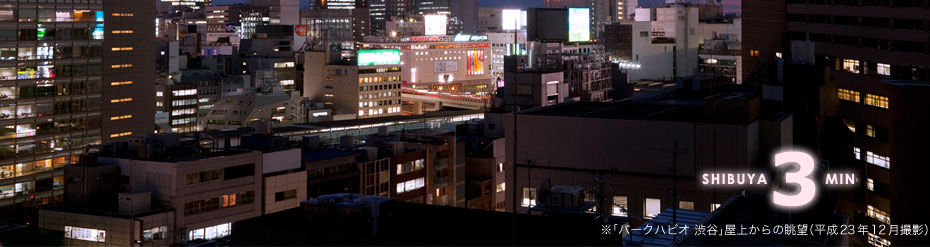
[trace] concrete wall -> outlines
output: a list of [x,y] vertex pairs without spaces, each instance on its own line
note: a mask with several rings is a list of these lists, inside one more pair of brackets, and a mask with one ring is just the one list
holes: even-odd
[[[300,201],[307,200],[307,173],[304,171],[290,173],[272,176],[268,176],[264,178],[264,208],[263,213],[268,214],[292,208],[299,207]],[[276,200],[276,193],[281,192],[288,191],[290,190],[296,190],[296,197],[279,201]]]
[[301,149],[289,149],[283,151],[264,153],[262,160],[263,160],[262,173],[264,174],[287,170],[296,169],[301,167]]

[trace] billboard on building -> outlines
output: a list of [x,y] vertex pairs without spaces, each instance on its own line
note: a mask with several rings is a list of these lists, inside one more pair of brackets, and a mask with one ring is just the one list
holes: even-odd
[[520,22],[520,9],[503,9],[501,15],[502,17],[501,26],[503,30],[515,30],[519,28]]
[[400,64],[401,60],[401,53],[399,49],[377,49],[373,50],[358,50],[358,66],[386,65],[391,65]]
[[425,35],[446,35],[447,25],[447,15],[424,15]]
[[468,50],[467,53],[467,75],[480,75],[484,74],[484,70],[483,66],[484,66],[485,55],[483,50]]
[[436,61],[438,62],[434,62],[434,72],[457,72],[458,70],[458,66],[457,68],[458,62],[456,61]]
[[590,41],[590,25],[591,21],[590,16],[590,8],[568,8],[568,23],[569,31],[568,37],[569,42],[585,42]]
[[526,23],[527,39],[534,41],[554,41],[563,42],[568,40],[568,18],[567,9],[539,8],[530,8],[527,12],[527,25]]

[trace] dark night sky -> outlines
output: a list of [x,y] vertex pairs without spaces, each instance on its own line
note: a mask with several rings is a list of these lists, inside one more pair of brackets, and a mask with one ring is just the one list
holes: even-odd
[[[542,7],[543,3],[543,0],[478,0],[479,6],[487,6],[513,8],[523,8]],[[723,0],[726,12],[740,12],[740,0]],[[638,5],[645,7],[652,7],[660,5],[665,2],[663,0],[640,0]],[[219,4],[228,4],[244,2],[246,0],[214,0],[214,3]],[[305,6],[309,0],[301,0],[302,6]]]

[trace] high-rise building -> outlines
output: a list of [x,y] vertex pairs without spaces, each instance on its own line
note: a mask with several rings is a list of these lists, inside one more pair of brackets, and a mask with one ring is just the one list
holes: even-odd
[[[76,162],[88,145],[125,139],[131,135],[151,133],[153,129],[154,99],[154,1],[107,0],[90,3],[6,3],[0,7],[0,22],[4,48],[0,48],[0,122],[3,126],[0,136],[0,207],[15,210],[23,208],[5,206],[46,204],[61,198],[64,182],[61,167]],[[24,215],[21,211],[0,215]]]
[[611,22],[626,21],[633,21],[633,15],[638,4],[638,0],[612,0],[610,13],[612,18]]
[[[925,115],[914,112],[926,109],[927,87],[930,77],[930,59],[928,46],[930,11],[926,1],[918,0],[873,1],[787,1],[787,38],[794,47],[812,47],[813,54],[801,57],[801,51],[792,51],[792,60],[807,60],[832,69],[828,83],[835,83],[835,92],[831,92],[837,99],[828,98],[829,105],[835,105],[836,128],[841,137],[826,140],[827,149],[841,148],[831,162],[859,171],[864,182],[853,198],[841,202],[840,210],[851,219],[850,224],[875,225],[901,224],[926,221],[921,199],[906,191],[911,185],[920,183],[921,176],[927,172],[925,155],[917,155],[924,152],[926,128],[912,123],[924,121]],[[866,237],[851,238],[851,244],[860,245],[870,244],[874,246],[926,244],[920,238],[870,235]],[[750,55],[764,60],[776,58],[762,50],[751,50]]]

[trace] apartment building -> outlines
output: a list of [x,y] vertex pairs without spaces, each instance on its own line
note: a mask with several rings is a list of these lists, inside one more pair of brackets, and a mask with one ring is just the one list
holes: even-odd
[[[865,174],[858,194],[845,199],[841,207],[844,215],[851,216],[852,224],[894,224],[928,219],[914,197],[904,192],[908,187],[921,179],[913,174],[925,174],[926,158],[913,155],[923,152],[914,136],[925,131],[912,123],[918,119],[904,119],[926,114],[911,115],[914,110],[925,108],[926,86],[930,78],[930,50],[928,40],[930,36],[930,10],[927,2],[920,0],[880,0],[846,1],[792,0],[786,2],[787,38],[794,47],[810,47],[813,54],[791,57],[797,61],[805,61],[830,68],[831,83],[835,85],[835,98],[827,98],[828,103],[835,106],[835,131],[840,131],[840,138],[826,141],[827,147],[839,149],[831,159],[848,168]],[[920,244],[918,237],[870,236],[850,239],[853,244],[878,246]]]

